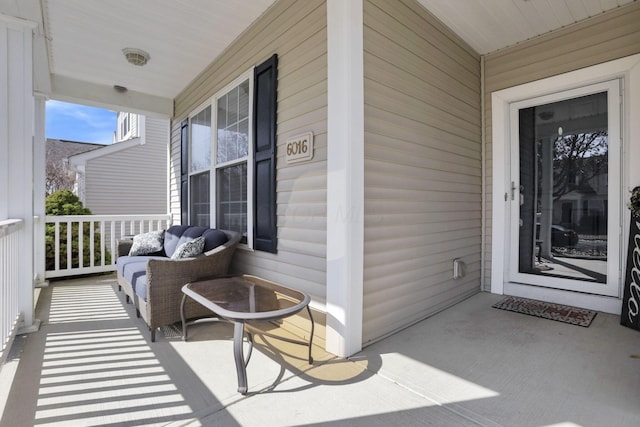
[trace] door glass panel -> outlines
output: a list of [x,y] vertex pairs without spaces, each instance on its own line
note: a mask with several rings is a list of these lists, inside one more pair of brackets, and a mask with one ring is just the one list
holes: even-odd
[[518,271],[522,273],[551,276],[607,284],[607,267],[608,184],[609,144],[607,91],[519,110],[519,192],[520,198]]

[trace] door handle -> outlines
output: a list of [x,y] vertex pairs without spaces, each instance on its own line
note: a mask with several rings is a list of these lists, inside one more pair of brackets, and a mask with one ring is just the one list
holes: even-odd
[[516,181],[511,181],[511,200],[514,200],[515,198],[515,192],[517,189],[515,182]]

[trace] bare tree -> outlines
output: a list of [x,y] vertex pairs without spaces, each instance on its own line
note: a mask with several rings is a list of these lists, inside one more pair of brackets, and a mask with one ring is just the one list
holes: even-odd
[[53,160],[47,157],[46,166],[46,176],[45,185],[46,195],[50,195],[56,191],[63,190],[73,190],[75,182],[75,174],[69,171],[62,162]]
[[589,133],[577,133],[558,138],[554,144],[554,187],[553,192],[554,200],[558,200],[564,195],[579,188],[581,184],[589,183],[595,177],[606,172],[608,165],[608,149],[607,130]]

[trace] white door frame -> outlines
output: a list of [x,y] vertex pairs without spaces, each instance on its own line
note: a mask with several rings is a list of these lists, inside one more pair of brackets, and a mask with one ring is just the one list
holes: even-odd
[[511,202],[510,233],[510,263],[507,267],[510,271],[510,280],[519,283],[618,297],[621,295],[621,284],[620,269],[621,249],[620,245],[622,232],[620,223],[621,199],[621,188],[620,121],[620,80],[616,79],[596,84],[512,103],[510,109],[511,131],[511,182],[515,182],[515,198],[518,199],[519,180],[517,171],[519,170],[519,154],[518,111],[524,108],[556,102],[560,100],[571,99],[591,94],[607,92],[608,138],[608,205],[613,208],[609,209],[607,232],[607,283],[588,282],[572,279],[518,272],[518,261],[519,223],[514,219],[520,216],[520,204]]
[[[623,101],[621,118],[624,126],[621,132],[623,153],[622,170],[622,187],[629,190],[640,183],[640,169],[629,167],[630,158],[640,158],[640,77],[640,54],[631,56],[571,72],[524,84],[492,93],[492,112],[493,196],[492,207],[492,266],[491,293],[516,295],[599,310],[612,313],[620,313],[621,301],[620,297],[606,297],[518,284],[509,281],[508,263],[510,204],[509,198],[510,186],[510,133],[509,112],[510,104],[527,99],[620,78],[623,82]],[[627,244],[626,237],[629,221],[629,211],[623,205],[623,246]],[[623,278],[623,268],[618,274]],[[623,247],[623,255],[627,247]]]

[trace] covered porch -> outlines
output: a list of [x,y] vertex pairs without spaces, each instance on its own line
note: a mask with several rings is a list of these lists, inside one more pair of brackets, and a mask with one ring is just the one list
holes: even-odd
[[167,327],[155,343],[148,343],[146,325],[135,317],[134,306],[125,303],[112,274],[54,282],[40,293],[36,314],[43,321],[39,332],[18,337],[12,353],[0,374],[2,426],[52,425],[169,425],[173,426],[220,425],[356,425],[371,426],[402,425],[635,426],[640,416],[636,393],[640,387],[640,342],[635,331],[619,326],[619,316],[599,312],[590,327],[586,328],[490,308],[501,296],[481,293],[343,360],[314,347],[315,365],[308,365],[304,348],[259,338],[248,369],[249,395],[238,395],[232,352],[232,325],[220,324],[194,325],[189,342],[183,342],[175,331]]
[[[510,224],[515,224],[516,182],[510,177],[508,107],[519,100],[614,78],[620,91],[622,150],[616,158],[620,173],[611,204],[617,220],[615,254],[627,253],[622,233],[630,223],[622,196],[640,181],[639,159],[640,112],[640,2],[629,0],[598,1],[503,0],[496,9],[474,1],[464,7],[432,0],[253,0],[213,6],[208,2],[90,2],[76,3],[48,0],[0,1],[0,107],[0,285],[4,302],[0,325],[3,365],[0,371],[1,425],[519,425],[637,425],[640,355],[638,332],[619,326],[624,260],[613,262],[606,308],[587,329],[490,308],[504,294],[514,294],[590,308],[586,291],[527,286],[509,278]],[[315,365],[307,364],[303,349],[260,339],[248,370],[250,396],[237,395],[230,328],[224,325],[194,327],[193,339],[185,344],[171,327],[154,344],[110,275],[44,283],[44,178],[45,102],[49,98],[170,118],[166,221],[188,222],[190,208],[189,132],[187,127],[225,95],[226,87],[278,54],[277,133],[272,151],[278,168],[273,185],[275,253],[244,247],[234,262],[235,271],[255,274],[311,294],[313,309],[325,316],[321,348],[314,348]],[[288,163],[286,142],[307,133],[315,137],[313,157],[306,163]],[[150,50],[150,63],[142,69],[124,61],[122,52],[132,45]]]

